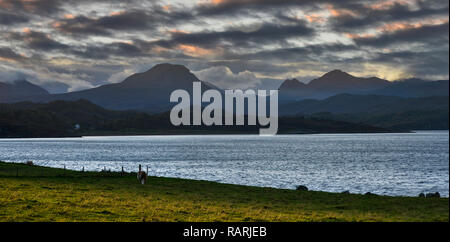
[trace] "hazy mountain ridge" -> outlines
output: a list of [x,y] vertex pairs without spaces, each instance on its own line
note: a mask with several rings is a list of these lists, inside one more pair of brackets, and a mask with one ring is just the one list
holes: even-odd
[[308,116],[318,118],[323,118],[329,120],[336,120],[357,123],[362,123],[394,130],[447,130],[449,127],[449,121],[448,117],[449,111],[449,101],[448,97],[438,96],[431,97],[411,98],[375,95],[361,95],[341,94],[322,100],[314,100],[310,99],[291,103],[280,106],[280,116]]
[[388,96],[411,97],[417,97],[440,96],[449,96],[449,80],[429,81],[421,81],[402,81],[393,83],[389,86],[385,88],[372,92],[371,94],[383,95]]
[[27,99],[32,97],[45,95],[49,95],[49,92],[42,88],[25,80],[18,80],[11,83],[4,83],[0,82],[0,103],[5,102],[12,102],[19,101],[23,99]]
[[426,81],[419,79],[410,79],[402,81],[389,82],[389,81],[374,77],[366,78],[359,78],[339,70],[335,70],[325,74],[319,78],[313,80],[307,84],[301,82],[295,79],[288,79],[279,87],[280,95],[280,101],[285,102],[298,101],[308,99],[325,99],[340,94],[376,95],[408,97],[446,96],[449,96],[448,85],[448,80],[436,81]]
[[116,110],[137,110],[152,113],[164,112],[168,110],[174,105],[170,103],[170,95],[174,90],[181,89],[185,90],[191,93],[193,82],[202,82],[203,91],[210,89],[216,89],[218,88],[209,83],[201,81],[185,67],[180,65],[164,64],[160,64],[155,66],[146,72],[134,74],[127,78],[122,83],[104,85],[96,88],[80,91],[61,94],[35,96],[27,98],[23,98],[18,101],[49,102],[58,100],[71,101],[76,101],[80,99],[85,99],[90,101],[107,109]]
[[397,97],[393,96],[371,95],[362,95],[340,94],[323,100],[317,100],[309,99],[291,103],[280,106],[280,115],[299,115],[326,112],[337,114],[350,113],[382,113],[403,111],[412,110],[444,110],[449,108],[449,101],[448,97],[442,97],[436,96],[432,97],[412,98]]
[[279,87],[281,101],[282,100],[291,100],[314,99],[323,99],[341,93],[355,93],[362,94],[389,86],[391,84],[389,81],[374,77],[368,78],[361,78],[353,76],[340,70],[334,70],[327,73],[321,77],[313,80],[307,84],[295,80],[288,80]]
[[[308,115],[318,113],[344,114],[365,113],[369,112],[386,115],[401,112],[432,110],[448,110],[448,81],[426,81],[419,79],[412,79],[396,82],[391,82],[378,78],[359,78],[339,70],[334,70],[306,84],[294,79],[286,80],[280,87],[280,116]],[[50,94],[42,88],[25,81],[17,82],[15,89],[11,88],[11,84],[0,84],[0,102],[10,103],[21,101],[28,101],[44,103],[60,100],[68,101],[87,100],[108,110],[133,110],[151,113],[165,113],[175,104],[169,102],[170,93],[177,89],[184,89],[191,93],[193,82],[202,82],[202,90],[214,89],[224,92],[210,83],[200,81],[186,66],[167,64],[158,64],[146,72],[133,74],[120,83],[106,85],[91,89],[75,92],[60,94]],[[403,99],[398,97],[421,98],[425,99]],[[17,87],[23,87],[23,92],[19,91]],[[438,98],[439,95],[446,98]]]
[[[255,134],[259,133],[259,126],[184,126],[176,127],[171,124],[168,112],[154,115],[133,111],[113,111],[107,110],[86,100],[76,101],[56,101],[48,103],[30,103],[0,104],[0,138],[48,137],[63,137],[89,135],[122,135],[176,134],[234,134],[247,133]],[[354,124],[349,122],[299,117],[280,118],[279,133],[360,133],[389,132],[389,130],[362,124]]]

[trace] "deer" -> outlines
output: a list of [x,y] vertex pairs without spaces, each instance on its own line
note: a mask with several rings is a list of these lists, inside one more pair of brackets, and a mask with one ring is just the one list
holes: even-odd
[[143,185],[146,183],[147,177],[147,173],[143,171],[142,172],[142,168],[140,164],[139,167],[139,172],[137,174],[137,178],[139,182]]

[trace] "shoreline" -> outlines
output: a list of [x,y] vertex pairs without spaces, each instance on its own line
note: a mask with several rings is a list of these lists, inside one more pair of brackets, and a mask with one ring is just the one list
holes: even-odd
[[[167,179],[176,179],[185,181],[202,182],[207,182],[220,184],[222,185],[237,186],[253,188],[272,189],[283,191],[296,191],[296,189],[282,188],[273,187],[265,186],[256,186],[240,184],[226,183],[219,182],[215,181],[203,180],[199,180],[186,178],[174,177],[168,177],[150,176],[154,178]],[[400,198],[417,198],[419,194],[414,196],[400,195],[397,196],[389,195],[378,194],[368,191],[365,193],[352,193],[347,190],[340,192],[335,192],[316,190],[308,190],[311,192],[320,192],[332,194],[341,194],[358,195],[362,195],[366,196],[368,195],[381,197]],[[132,175],[136,175],[136,172],[125,172],[123,173],[119,171],[101,170],[102,171],[86,170],[82,171],[70,169],[64,169],[62,170],[66,171],[80,173],[87,173],[96,174],[94,173],[103,174],[108,174],[113,176],[123,174]],[[7,164],[15,166],[22,166],[24,165],[29,166],[25,163],[11,162],[0,160],[0,164]],[[53,169],[60,170],[63,168],[58,168],[54,167],[37,165],[32,165],[32,167],[48,169]],[[449,199],[449,197],[442,196],[445,199]],[[299,186],[302,184],[298,184]]]
[[[313,191],[299,191],[224,184],[213,182],[169,178],[149,177],[145,185],[139,184],[134,173],[83,172],[21,164],[9,164],[0,162],[0,203],[2,207],[0,221],[21,222],[449,222],[449,198],[390,197],[386,196],[332,193]],[[16,177],[17,167],[21,169]]]
[[[242,135],[255,136],[269,137],[271,136],[266,136],[255,133],[197,133],[199,134],[191,133],[163,133],[159,134],[157,133],[141,134],[133,133],[127,134],[119,133],[117,134],[89,134],[76,136],[48,137],[0,137],[0,141],[2,140],[15,139],[69,139],[74,138],[97,137],[142,137],[165,136],[169,137],[174,136],[225,136],[223,135],[236,136]],[[437,132],[450,131],[448,130],[410,130],[412,131],[407,131],[377,132],[322,132],[309,132],[285,133],[279,133],[273,137],[279,136],[302,135],[309,135],[344,134],[413,134],[419,132],[431,132],[435,131]]]
[[[390,197],[386,196],[332,193],[313,191],[302,191],[224,184],[213,182],[169,178],[149,177],[146,184],[142,185],[137,181],[135,173],[99,172],[82,172],[15,163],[0,163],[0,203],[2,207],[0,221],[21,222],[449,222],[449,198]],[[16,167],[20,169],[18,175]]]

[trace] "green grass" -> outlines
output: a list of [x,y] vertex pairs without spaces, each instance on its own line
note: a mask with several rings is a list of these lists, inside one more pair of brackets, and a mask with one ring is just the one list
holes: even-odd
[[[302,192],[287,190],[230,185],[201,181],[150,177],[147,185],[140,185],[133,174],[86,172],[67,171],[66,170],[0,162],[0,221],[161,221],[209,222],[216,221],[332,221],[449,221],[449,198],[435,199],[335,194],[322,192]],[[17,167],[20,172],[16,178]]]

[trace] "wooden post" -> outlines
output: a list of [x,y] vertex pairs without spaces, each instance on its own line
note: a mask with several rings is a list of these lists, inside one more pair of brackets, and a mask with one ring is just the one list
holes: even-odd
[[149,174],[148,171],[148,166],[146,166],[146,170],[147,174],[146,172],[147,176]]
[[122,166],[121,176],[123,176],[124,172],[124,167]]

